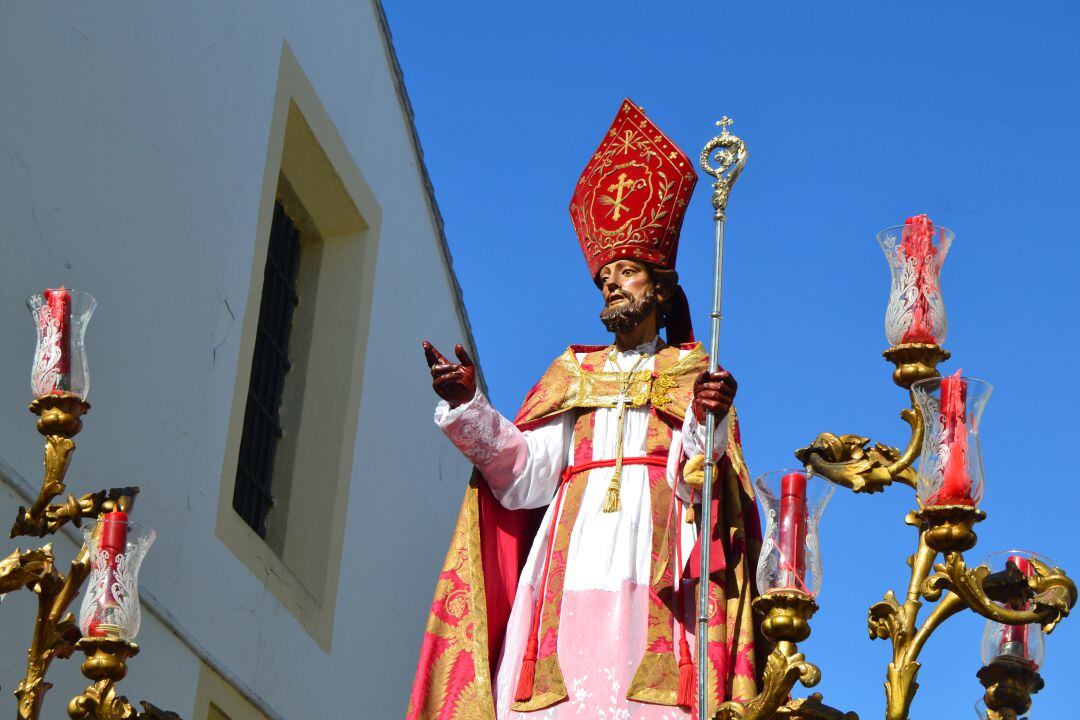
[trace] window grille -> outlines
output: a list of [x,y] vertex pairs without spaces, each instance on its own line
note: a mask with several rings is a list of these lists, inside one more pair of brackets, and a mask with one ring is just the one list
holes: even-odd
[[282,431],[280,423],[280,409],[286,375],[291,366],[288,351],[294,309],[299,301],[296,286],[301,250],[299,232],[279,201],[275,203],[262,290],[259,314],[233,498],[233,508],[260,536],[265,537],[267,515],[273,503],[271,488],[275,454]]

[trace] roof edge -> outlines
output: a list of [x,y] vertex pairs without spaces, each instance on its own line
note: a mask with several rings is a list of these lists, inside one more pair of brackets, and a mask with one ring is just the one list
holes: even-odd
[[457,313],[466,333],[466,342],[477,368],[477,377],[481,390],[487,392],[479,353],[469,318],[465,306],[463,292],[455,272],[453,259],[446,236],[444,221],[436,199],[433,185],[424,160],[423,150],[416,127],[414,111],[405,85],[403,72],[394,48],[391,29],[381,0],[372,0],[372,5],[384,42],[384,49],[393,77],[401,109],[407,123],[411,137],[417,164],[424,187],[429,211],[439,239],[447,273],[450,279],[457,306]]

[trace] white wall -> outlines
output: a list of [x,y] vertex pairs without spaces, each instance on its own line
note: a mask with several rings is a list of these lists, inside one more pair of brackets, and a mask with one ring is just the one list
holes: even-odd
[[[33,330],[22,300],[31,293],[60,283],[94,293],[100,306],[88,332],[92,403],[69,475],[70,493],[137,483],[142,489],[135,515],[160,533],[143,569],[143,586],[161,600],[179,625],[283,718],[403,717],[423,622],[469,468],[431,424],[433,400],[419,346],[425,336],[446,347],[466,337],[383,44],[374,7],[362,2],[222,2],[163,3],[131,0],[97,4],[41,0],[0,8],[0,443],[0,458],[36,486],[40,479],[41,441],[26,410]],[[288,42],[381,205],[383,219],[332,652],[327,655],[213,534],[243,314],[252,273],[252,253],[282,41]],[[124,692],[191,716],[198,660],[159,620],[148,614]],[[33,615],[30,593],[19,593],[0,607],[0,686],[13,691],[22,671]],[[57,662],[45,718],[63,718],[66,701],[84,685],[75,661]],[[0,482],[0,523],[12,518],[19,499]],[[75,545],[57,538],[58,557],[69,558]]]

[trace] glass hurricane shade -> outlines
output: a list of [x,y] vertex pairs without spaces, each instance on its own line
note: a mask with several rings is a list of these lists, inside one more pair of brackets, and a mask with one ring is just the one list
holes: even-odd
[[[1045,658],[1045,637],[1041,625],[1037,623],[1022,625],[1006,625],[987,619],[980,647],[983,665],[988,665],[996,660],[1005,659],[1022,662],[1037,670],[1043,665]],[[1036,553],[1020,550],[1010,550],[993,553],[982,562],[994,574],[1012,568],[1029,578],[1034,572],[1031,560],[1036,560],[1051,567],[1055,566],[1052,560]],[[1032,602],[1009,606],[1018,610],[1030,610]]]
[[1003,625],[992,620],[987,620],[981,643],[981,655],[985,666],[996,660],[1007,658],[1027,664],[1036,670],[1042,667],[1045,657],[1045,637],[1041,626],[1037,623],[1021,626]]
[[955,233],[948,229],[935,226],[924,214],[907,220],[905,225],[887,228],[877,233],[877,240],[885,254],[891,273],[891,286],[885,321],[886,336],[890,345],[913,343],[930,343],[941,345],[946,338],[947,324],[940,282],[940,271]]
[[918,463],[917,495],[921,506],[966,505],[977,506],[983,497],[984,487],[984,476],[979,439],[979,428],[983,411],[993,388],[988,382],[957,375],[941,378],[929,378],[915,382],[910,390],[924,420],[925,428],[921,453]]
[[37,338],[31,376],[31,388],[35,397],[71,393],[85,400],[89,391],[90,379],[85,350],[85,329],[96,307],[96,300],[88,293],[61,288],[46,290],[28,297],[27,304],[35,324]]
[[822,571],[819,538],[819,524],[823,510],[834,490],[833,484],[820,476],[799,470],[781,470],[762,474],[754,483],[765,518],[765,530],[756,575],[758,591],[762,593],[782,590],[799,592],[815,597],[820,590]]
[[138,633],[142,621],[138,591],[138,577],[141,564],[156,535],[154,531],[140,524],[129,520],[125,512],[113,512],[103,516],[92,525],[82,529],[91,557],[91,570],[79,615],[79,627],[84,636],[132,641]]

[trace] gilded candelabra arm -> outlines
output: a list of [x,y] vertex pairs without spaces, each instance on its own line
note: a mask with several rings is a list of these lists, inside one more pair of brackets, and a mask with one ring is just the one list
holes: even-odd
[[856,712],[844,712],[822,703],[822,694],[815,692],[805,698],[792,699],[779,708],[773,716],[774,720],[860,720]]
[[[77,595],[90,570],[89,550],[84,545],[73,561],[66,577],[51,567],[32,588],[38,596],[38,612],[31,644],[28,653],[26,676],[21,680],[15,692],[18,699],[18,720],[38,720],[45,695],[51,685],[44,680],[54,657],[67,658],[72,653],[80,633],[72,615],[65,611]],[[52,558],[51,544],[42,549]]]
[[962,599],[953,593],[946,593],[939,603],[933,609],[913,636],[908,651],[910,658],[917,658],[925,644],[934,631],[949,618],[961,612],[966,609],[966,605]]
[[[882,601],[870,607],[868,625],[871,638],[891,639],[893,655],[886,672],[886,720],[908,720],[911,704],[918,689],[917,675],[921,666],[917,659],[929,637],[946,620],[969,606],[967,598],[952,587],[943,571],[944,564],[934,565],[939,554],[943,554],[947,560],[954,556],[962,558],[961,553],[975,545],[977,538],[972,527],[985,517],[985,513],[971,506],[930,506],[908,514],[904,522],[919,529],[918,551],[910,558],[911,576],[905,601],[902,605],[890,590]],[[938,603],[919,628],[917,619],[924,600]]]
[[887,639],[891,641],[893,652],[886,674],[886,717],[890,720],[906,720],[911,703],[918,688],[917,675],[921,665],[917,661],[917,654],[913,655],[911,649],[915,634],[914,628],[922,602],[917,599],[908,599],[903,605],[898,602],[892,590],[886,592],[883,600],[870,607],[868,614],[868,628],[871,639]]
[[20,506],[16,519],[10,532],[12,538],[22,535],[42,537],[50,533],[47,517],[47,511],[52,500],[66,490],[64,481],[75,446],[73,438],[82,428],[81,416],[89,410],[89,404],[74,394],[59,394],[39,397],[30,404],[30,410],[39,418],[36,425],[39,433],[45,437],[44,465],[45,471],[41,487],[34,503],[28,508]]
[[[917,617],[922,605],[921,585],[932,571],[938,553],[927,544],[925,534],[920,531],[918,551],[908,559],[908,563],[911,569],[907,595],[904,603],[900,604],[892,590],[886,592],[883,601],[871,606],[868,615],[868,626],[871,639],[892,639],[895,660],[902,659],[907,644],[915,632]],[[914,513],[908,513],[904,523],[921,528],[920,518]]]
[[766,720],[773,717],[788,699],[796,682],[800,682],[806,687],[813,687],[820,681],[821,673],[817,666],[806,661],[804,655],[798,651],[796,643],[806,639],[810,635],[809,619],[817,609],[817,603],[810,597],[802,593],[787,591],[773,591],[754,600],[754,608],[763,615],[762,633],[777,644],[766,660],[760,692],[746,702],[729,701],[720,705],[715,716],[718,720]]
[[882,354],[896,366],[893,375],[894,383],[908,390],[911,407],[902,410],[900,417],[910,426],[910,436],[903,450],[873,441],[866,437],[852,434],[840,435],[821,433],[810,445],[795,451],[796,458],[810,470],[856,492],[876,493],[895,482],[915,488],[917,476],[912,467],[920,452],[924,433],[923,419],[910,393],[910,387],[917,380],[938,376],[937,365],[951,355],[936,344],[911,343],[891,347]]
[[[900,417],[910,426],[911,432],[908,444],[896,459],[885,468],[886,471],[893,480],[914,488],[917,482],[917,474],[911,467],[920,454],[925,428],[921,412],[913,407],[901,410]],[[893,448],[887,448],[889,457],[893,457],[897,451]]]
[[921,587],[923,583],[933,570],[935,561],[939,552],[928,545],[926,536],[921,530],[921,523],[917,514],[909,513],[905,518],[905,524],[919,528],[918,550],[909,560],[911,572],[907,596],[907,602],[919,602],[921,597]]
[[139,487],[121,487],[84,494],[80,499],[68,494],[68,500],[62,504],[50,505],[46,510],[44,515],[47,533],[54,533],[67,522],[71,522],[79,528],[83,519],[97,518],[103,514],[116,510],[129,511],[139,491]]
[[968,569],[961,552],[946,553],[945,561],[935,566],[936,572],[927,579],[923,586],[924,596],[931,597],[946,589],[957,595],[967,607],[984,617],[1006,625],[1018,625],[1039,623],[1049,634],[1077,603],[1077,589],[1075,583],[1059,568],[1052,568],[1036,560],[1032,562],[1034,573],[1030,578],[1024,578],[1014,568],[1010,571],[1016,574],[1010,579],[1008,573],[998,574],[990,583],[991,590],[998,599],[1021,597],[1032,602],[1031,610],[1022,610],[999,604],[985,587],[991,571],[983,565]]
[[0,594],[4,594],[35,585],[52,572],[53,566],[53,558],[50,545],[44,548],[22,551],[17,549],[0,561]]
[[[942,597],[942,588],[936,587],[930,580],[943,540],[962,543],[974,542],[970,527],[980,516],[969,507],[969,512],[960,519],[948,516],[949,522],[958,523],[955,527],[945,522],[946,528],[928,523],[926,511],[909,513],[904,522],[919,529],[919,543],[917,552],[909,559],[911,573],[906,600],[901,604],[892,591],[887,592],[883,601],[871,606],[868,615],[868,627],[871,638],[891,639],[893,654],[886,673],[886,717],[890,720],[906,720],[913,700],[918,688],[917,676],[921,665],[918,661],[920,653],[930,636],[945,620],[966,608],[965,602],[952,592]],[[918,621],[924,598],[932,602],[940,600],[919,627]]]
[[764,720],[772,717],[788,698],[797,681],[808,687],[814,687],[820,680],[821,675],[818,666],[806,661],[804,655],[798,651],[795,643],[788,641],[780,641],[766,660],[761,691],[753,698],[745,703],[730,701],[720,705],[716,716],[717,720]]
[[910,425],[911,431],[909,442],[903,451],[878,443],[873,443],[869,438],[852,434],[838,436],[831,433],[821,433],[810,445],[795,452],[796,457],[810,470],[856,492],[874,493],[882,491],[895,481],[913,488],[916,483],[916,475],[911,468],[920,451],[923,438],[924,427],[921,414],[916,408],[906,408],[901,413],[901,418]]

